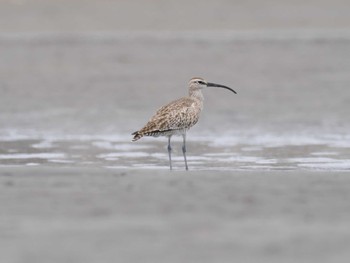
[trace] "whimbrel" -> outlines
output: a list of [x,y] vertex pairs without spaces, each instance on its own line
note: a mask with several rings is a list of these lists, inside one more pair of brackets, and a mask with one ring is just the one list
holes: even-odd
[[151,136],[155,137],[164,136],[168,137],[168,151],[170,170],[172,170],[171,151],[172,151],[171,144],[171,137],[174,135],[182,135],[183,141],[182,149],[186,171],[188,167],[186,155],[186,132],[197,123],[201,112],[203,108],[203,102],[204,98],[201,90],[206,87],[213,87],[224,88],[229,90],[236,94],[234,90],[226,86],[208,82],[203,79],[198,77],[194,77],[189,82],[189,96],[178,99],[160,108],[142,129],[141,129],[131,134],[134,135],[132,141],[136,141],[145,136]]

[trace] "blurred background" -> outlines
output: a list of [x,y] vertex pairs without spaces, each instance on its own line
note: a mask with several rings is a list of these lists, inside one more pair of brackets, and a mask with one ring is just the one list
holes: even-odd
[[116,141],[130,142],[130,133],[143,126],[156,109],[167,102],[187,94],[187,81],[194,76],[199,76],[211,81],[229,86],[238,91],[238,96],[222,90],[205,90],[205,108],[199,123],[191,132],[191,138],[224,136],[247,142],[263,140],[262,135],[269,138],[285,138],[286,144],[291,136],[298,137],[299,143],[307,145],[317,137],[317,144],[326,144],[337,139],[337,145],[348,140],[350,108],[350,33],[349,0],[263,1],[195,1],[191,0],[169,1],[151,0],[147,1],[71,0],[2,0],[0,4],[0,135],[3,140],[32,139],[96,138],[104,136]]
[[349,3],[345,0],[302,0],[288,1],[267,0],[263,2],[254,0],[239,0],[229,1],[225,0],[209,1],[180,0],[175,3],[171,1],[149,0],[144,1],[138,0],[125,1],[111,0],[25,0],[1,0],[0,27],[2,32],[55,32],[64,33],[69,32],[144,31],[191,31],[262,30],[280,29],[284,30],[297,29],[305,30],[349,29],[350,19],[348,15]]

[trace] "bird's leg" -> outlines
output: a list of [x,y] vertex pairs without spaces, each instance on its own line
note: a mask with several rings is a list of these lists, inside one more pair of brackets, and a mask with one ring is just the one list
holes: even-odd
[[172,150],[170,142],[171,138],[171,136],[168,136],[168,145],[167,149],[168,149],[169,160],[170,170],[172,170],[172,166],[171,155],[171,150]]
[[184,133],[183,136],[183,141],[182,150],[184,158],[185,163],[185,167],[187,171],[188,169],[186,154],[186,133]]

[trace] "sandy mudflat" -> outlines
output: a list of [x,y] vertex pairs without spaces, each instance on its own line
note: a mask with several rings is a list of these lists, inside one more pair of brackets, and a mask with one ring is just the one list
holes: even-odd
[[276,172],[170,172],[166,170],[124,170],[38,167],[0,168],[0,261],[9,263],[73,262],[77,263],[102,262],[284,262],[345,262],[350,256],[349,202],[350,198],[350,173]]
[[[145,1],[73,0],[49,1],[6,0],[0,4],[0,263],[159,263],[205,263],[248,262],[271,263],[348,262],[350,257],[350,134],[350,88],[350,30],[349,1],[340,0],[278,1],[203,1],[187,0],[169,1],[155,0]],[[129,134],[143,125],[157,107],[187,93],[186,81],[195,75],[227,85],[238,91],[238,96],[215,90],[205,91],[205,109],[200,121],[188,137],[189,172],[181,171],[183,165],[179,144],[174,145],[175,172],[169,172],[164,140],[145,140],[131,145]]]

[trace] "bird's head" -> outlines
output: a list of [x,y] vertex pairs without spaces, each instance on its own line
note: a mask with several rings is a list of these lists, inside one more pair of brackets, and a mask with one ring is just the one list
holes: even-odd
[[189,85],[190,89],[195,90],[204,89],[202,88],[211,87],[215,87],[227,89],[231,91],[236,94],[236,91],[226,86],[218,84],[208,82],[202,78],[197,77],[193,77],[189,82]]

